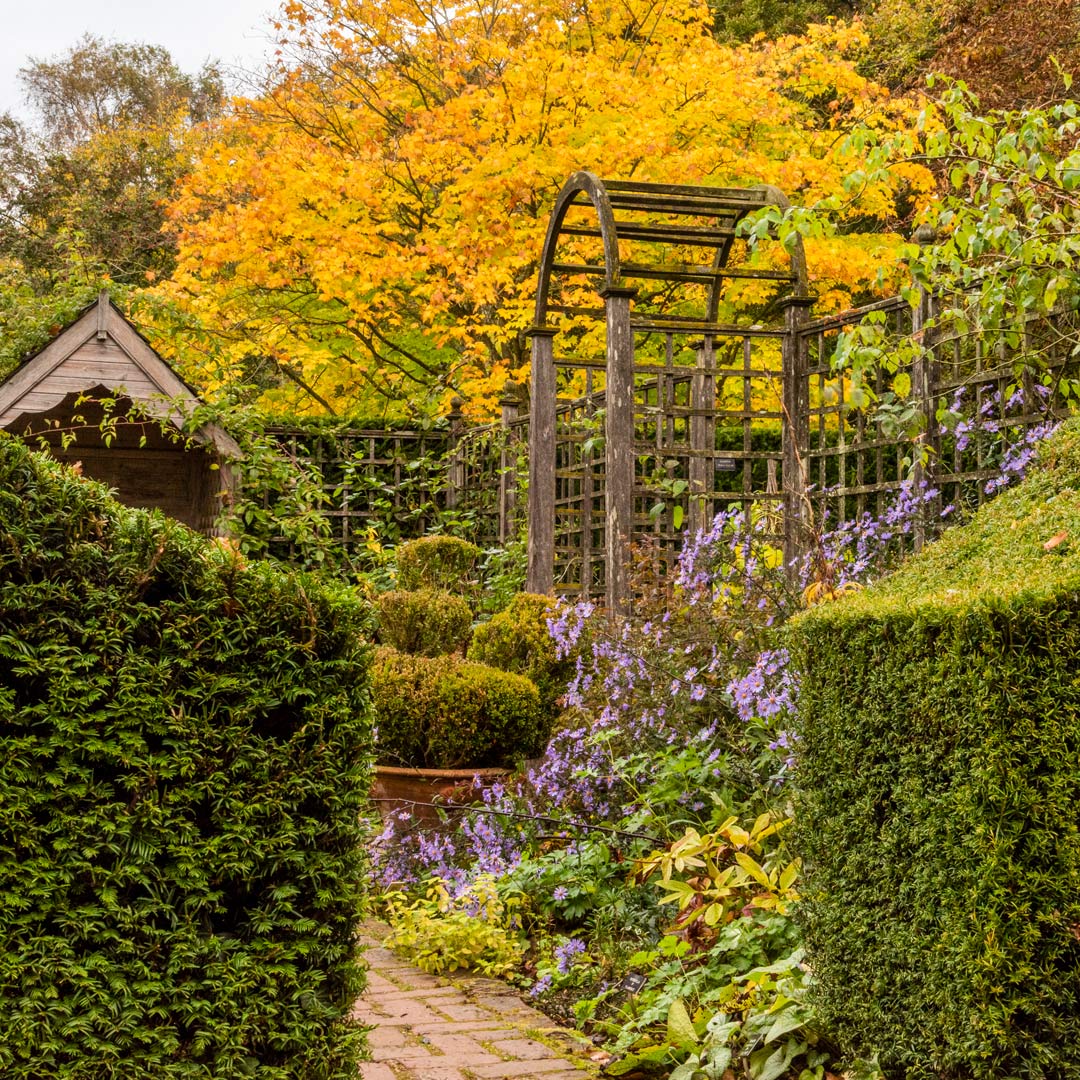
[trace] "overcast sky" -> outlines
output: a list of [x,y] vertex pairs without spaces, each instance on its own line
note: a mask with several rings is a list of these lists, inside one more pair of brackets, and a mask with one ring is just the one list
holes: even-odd
[[257,69],[263,56],[271,51],[269,19],[280,7],[278,0],[106,0],[102,4],[81,0],[0,0],[0,113],[10,110],[22,114],[16,72],[31,58],[49,58],[65,51],[87,32],[103,38],[165,46],[184,72],[196,71],[209,58],[242,69]]

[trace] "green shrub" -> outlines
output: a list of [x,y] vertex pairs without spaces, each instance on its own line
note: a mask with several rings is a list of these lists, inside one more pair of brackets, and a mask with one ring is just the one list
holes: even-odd
[[1073,422],[1041,451],[1039,469],[878,586],[806,612],[791,626],[791,644],[801,680],[796,804],[797,840],[806,861],[805,899],[800,907],[823,1022],[852,1056],[877,1057],[890,1077],[1075,1080],[1080,1074],[1080,680],[1080,430]]
[[362,898],[361,814],[370,764],[369,609],[349,590],[241,558],[156,513],[124,509],[97,486],[7,438],[0,438],[0,1017],[0,1075],[13,1080],[130,1080],[258,1075],[273,1080],[355,1079],[363,1034],[348,1014],[362,983],[353,945]]
[[452,896],[442,881],[434,881],[423,898],[411,898],[399,891],[386,895],[386,917],[393,930],[383,945],[433,975],[471,969],[490,978],[513,976],[521,971],[525,950],[520,917],[517,913],[523,897],[504,900],[500,897],[495,878],[489,874],[481,874]]
[[445,591],[433,589],[421,589],[416,591],[396,590],[380,594],[376,601],[379,613],[379,638],[382,643],[407,654],[431,657],[466,650],[472,630],[472,613],[466,601]]
[[540,755],[550,734],[550,720],[541,710],[536,687],[526,678],[452,656],[432,658],[409,656],[385,647],[378,650],[372,673],[372,686],[378,730],[376,753],[381,764],[427,768],[510,767],[521,759]]
[[400,544],[396,550],[398,573],[397,585],[402,590],[414,590],[429,588],[450,590],[458,594],[468,592],[474,585],[474,570],[481,553],[479,547],[453,536],[427,536]]
[[573,663],[557,658],[555,645],[548,630],[547,619],[555,602],[549,597],[522,592],[514,597],[507,608],[476,628],[469,651],[469,659],[488,664],[501,670],[524,675],[537,685],[543,710],[550,713],[557,711],[557,699],[565,690],[573,669]]

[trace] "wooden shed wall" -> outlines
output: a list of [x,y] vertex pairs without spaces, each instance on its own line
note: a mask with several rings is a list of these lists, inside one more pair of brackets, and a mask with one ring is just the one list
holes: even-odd
[[[159,509],[202,533],[212,534],[223,504],[223,492],[228,484],[228,463],[222,463],[212,451],[197,445],[186,448],[181,439],[162,432],[159,422],[119,424],[108,446],[99,427],[103,417],[102,407],[88,403],[77,407],[68,401],[36,415],[23,415],[11,428],[36,449],[44,442],[56,458],[68,464],[81,463],[83,475],[113,487],[118,500],[128,506]],[[64,434],[74,435],[74,441],[64,447]]]

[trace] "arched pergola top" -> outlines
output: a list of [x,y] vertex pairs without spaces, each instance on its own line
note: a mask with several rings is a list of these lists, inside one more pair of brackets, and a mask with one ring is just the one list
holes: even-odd
[[[789,272],[728,267],[740,220],[752,212],[768,206],[788,207],[789,203],[781,191],[770,185],[736,188],[660,184],[602,179],[587,171],[575,172],[561,189],[552,212],[542,252],[535,308],[535,329],[546,328],[553,274],[602,276],[601,291],[630,287],[635,278],[675,283],[705,284],[710,288],[707,310],[699,328],[704,332],[717,317],[723,281],[734,278],[755,278],[787,283],[793,296],[808,296],[806,265],[800,238],[795,240]],[[684,265],[622,262],[619,240],[703,249],[712,253],[708,263]],[[603,265],[562,263],[556,258],[560,240],[575,236],[599,238],[603,248]],[[596,216],[596,222],[566,221],[571,208],[591,204]]]

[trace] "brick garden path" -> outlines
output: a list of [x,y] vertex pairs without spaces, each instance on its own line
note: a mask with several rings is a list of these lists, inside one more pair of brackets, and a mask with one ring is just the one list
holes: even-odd
[[356,1015],[365,1023],[375,1026],[367,1035],[373,1061],[360,1066],[363,1080],[498,1080],[504,1078],[551,1080],[593,1080],[597,1069],[580,1056],[582,1045],[545,1015],[525,1005],[500,981],[455,973],[454,977],[438,977],[422,972],[380,946],[388,928],[370,921],[365,928],[366,959],[369,965],[367,989],[357,1004]]

